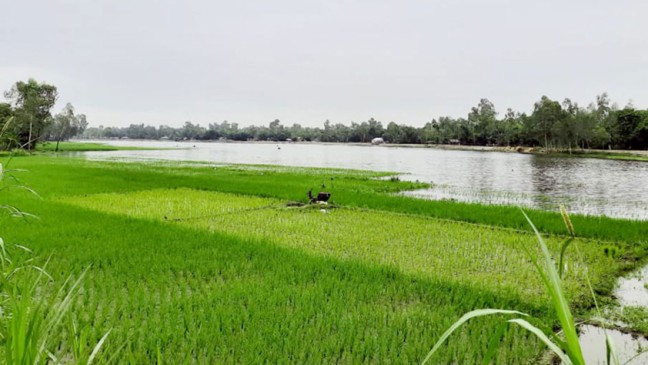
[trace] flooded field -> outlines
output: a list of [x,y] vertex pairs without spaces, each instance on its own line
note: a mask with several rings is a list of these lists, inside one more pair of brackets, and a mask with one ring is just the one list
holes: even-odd
[[455,151],[430,148],[416,148],[305,143],[225,143],[130,141],[107,141],[111,144],[148,147],[179,148],[174,150],[139,150],[83,153],[89,159],[158,159],[184,161],[206,161],[218,163],[262,164],[291,166],[330,167],[382,171],[392,171],[403,174],[399,179],[432,183],[432,188],[407,193],[417,197],[431,199],[442,199],[491,204],[510,204],[552,210],[564,204],[570,212],[592,215],[605,215],[611,217],[648,220],[648,163],[642,162],[541,156],[499,152]]
[[[648,349],[648,340],[642,337],[624,333],[616,330],[607,330],[608,336],[610,336],[618,354],[621,364],[630,365],[640,365],[648,363],[648,352],[645,351]],[[581,331],[580,340],[586,364],[591,365],[605,365],[608,363],[606,359],[605,334],[604,329],[594,326],[586,325],[581,327]]]

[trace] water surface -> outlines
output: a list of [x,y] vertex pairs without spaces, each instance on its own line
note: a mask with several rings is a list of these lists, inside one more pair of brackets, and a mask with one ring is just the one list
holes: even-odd
[[648,220],[648,163],[642,162],[578,158],[550,157],[515,153],[447,150],[431,148],[419,148],[308,143],[254,143],[127,141],[103,141],[115,145],[170,148],[177,147],[181,149],[173,150],[138,150],[83,153],[90,159],[116,158],[125,159],[155,159],[247,164],[269,164],[291,166],[344,168],[394,172],[402,174],[401,179],[433,183],[433,188],[406,193],[417,197],[433,199],[446,199],[493,204],[513,204],[552,210],[563,204],[573,213]]

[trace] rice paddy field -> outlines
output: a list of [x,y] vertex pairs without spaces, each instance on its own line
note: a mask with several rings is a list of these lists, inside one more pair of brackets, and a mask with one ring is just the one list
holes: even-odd
[[[5,242],[28,246],[57,282],[87,270],[69,316],[90,346],[111,330],[97,362],[126,363],[420,363],[442,333],[465,312],[480,308],[515,309],[535,315],[549,329],[557,324],[553,309],[524,247],[537,251],[537,243],[518,208],[438,201],[426,201],[395,194],[401,191],[422,188],[424,184],[383,179],[389,173],[343,170],[230,165],[101,162],[46,155],[14,158],[9,165],[21,184],[37,191],[39,197],[21,189],[3,190],[2,200],[39,218],[0,217],[0,235]],[[616,278],[646,258],[648,229],[645,222],[581,216],[572,216],[584,263],[567,254],[565,288],[577,317],[584,318],[593,305],[582,277],[587,273],[601,299],[609,297]],[[477,318],[457,332],[430,361],[435,364],[481,364],[489,347],[490,336],[503,322],[501,317]],[[511,325],[498,345],[494,364],[534,364],[544,358],[546,348],[532,335]],[[550,249],[556,255],[567,232],[558,213],[531,211],[528,215],[546,236]],[[308,189],[331,191],[331,203],[324,207],[304,205]],[[60,331],[58,353],[71,351],[69,331]]]

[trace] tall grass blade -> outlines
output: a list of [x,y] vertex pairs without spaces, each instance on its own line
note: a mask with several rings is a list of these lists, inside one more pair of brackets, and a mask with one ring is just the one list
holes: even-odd
[[163,362],[160,348],[158,345],[157,350],[157,360],[156,365],[163,365]]
[[564,266],[563,261],[565,252],[568,246],[572,243],[575,238],[575,230],[568,213],[564,206],[560,205],[560,210],[561,216],[566,227],[571,237],[565,241],[562,245],[560,253],[559,264],[559,275],[561,279],[563,276]]
[[560,206],[560,209],[561,215],[568,231],[569,231],[571,237],[575,239],[575,230],[568,213],[564,206]]
[[[76,292],[88,269],[86,268],[70,288],[65,296],[61,302],[55,307],[54,314],[48,321],[48,327],[51,328],[58,326],[64,316],[67,312],[72,302],[73,296]],[[65,284],[61,288],[62,291],[65,285]],[[70,279],[68,277],[67,283]]]
[[[605,324],[603,324],[602,329],[604,331],[606,342],[606,356],[607,364],[621,365],[618,355],[613,344],[612,339],[607,332]],[[574,228],[568,213],[565,208],[561,205],[561,215],[566,226],[573,240],[575,236]],[[599,317],[602,317],[601,313],[591,281],[588,275],[584,275],[589,290],[594,302],[595,307]],[[579,249],[578,245],[575,244],[575,249],[580,261],[584,262],[582,254]],[[562,251],[561,253],[561,261],[562,259]],[[563,247],[565,247],[564,243]]]
[[109,330],[100,340],[95,346],[88,359],[87,364],[88,365],[92,364],[94,360],[108,336],[111,332],[111,330]]
[[465,314],[458,320],[447,330],[443,334],[422,362],[422,364],[427,363],[432,356],[441,346],[453,332],[469,320],[476,317],[492,315],[499,314],[516,315],[529,316],[526,314],[518,311],[512,310],[488,309],[478,309]]
[[559,272],[559,276],[562,280],[563,277],[564,271],[564,257],[566,250],[571,243],[573,242],[574,238],[572,237],[564,241],[561,247],[561,249],[559,259],[559,266],[558,264]]
[[554,343],[538,328],[534,326],[527,321],[522,319],[513,319],[508,321],[508,322],[516,324],[524,328],[535,335],[543,342],[548,346],[550,350],[556,354],[561,360],[563,365],[571,365],[573,364],[569,357],[565,355],[562,349]]
[[545,263],[545,274],[547,278],[546,284],[549,291],[566,340],[567,346],[565,350],[572,362],[577,365],[584,365],[584,360],[572,314],[562,289],[561,279],[556,269],[546,244],[540,233],[526,213],[522,211],[523,215],[531,226],[540,244]]
[[607,364],[610,365],[621,365],[621,363],[617,353],[614,346],[612,339],[609,335],[605,329],[604,328],[606,340],[606,352]]
[[482,361],[482,365],[489,365],[495,354],[499,344],[504,334],[508,328],[509,322],[505,322],[500,324],[493,334],[489,340],[489,344],[485,355]]

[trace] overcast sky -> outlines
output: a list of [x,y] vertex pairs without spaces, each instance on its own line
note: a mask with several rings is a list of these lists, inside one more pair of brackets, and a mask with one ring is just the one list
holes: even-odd
[[243,125],[266,124],[278,117],[286,126],[295,123],[319,127],[327,118],[335,123],[359,122],[372,117],[385,123],[392,121],[418,126],[438,116],[464,116],[483,96],[491,100],[502,115],[508,107],[527,112],[542,94],[560,100],[569,97],[584,106],[605,90],[622,106],[631,99],[636,107],[648,108],[648,0],[497,1],[457,0],[431,1],[342,1],[274,0],[270,1],[54,0],[0,0],[0,89],[6,90],[16,81],[32,77],[58,86],[60,96],[56,111],[69,101],[95,125],[125,126],[131,123],[180,125],[187,120],[204,125],[225,120]]

